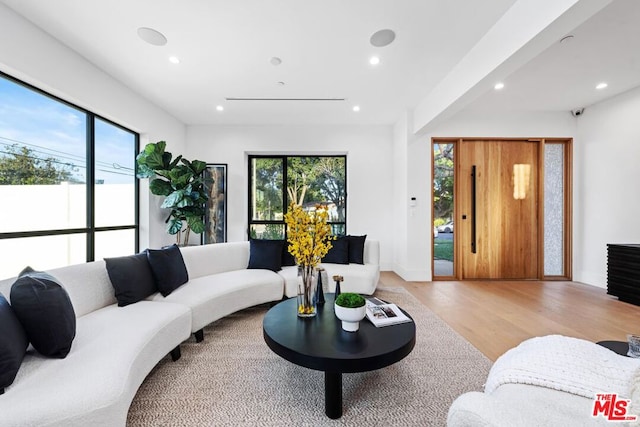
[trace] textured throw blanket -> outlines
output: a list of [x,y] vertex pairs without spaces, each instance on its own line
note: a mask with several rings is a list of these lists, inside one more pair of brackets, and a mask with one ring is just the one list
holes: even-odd
[[527,340],[516,347],[508,351],[497,360],[491,369],[485,385],[485,392],[490,393],[501,385],[510,383],[534,385],[566,392],[593,399],[596,393],[616,393],[623,398],[637,398],[640,385],[635,383],[640,379],[640,360],[618,355],[608,349],[585,340],[557,335],[551,335]]
[[[631,380],[630,389],[630,394],[631,404],[628,413],[631,414],[640,415],[640,373],[640,369],[637,369],[634,374]],[[630,423],[629,422],[629,426],[636,427],[640,427],[640,416],[636,420]]]

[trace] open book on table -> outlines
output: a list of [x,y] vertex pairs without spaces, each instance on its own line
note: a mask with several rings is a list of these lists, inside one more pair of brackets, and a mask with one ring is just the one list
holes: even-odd
[[366,301],[366,316],[376,327],[380,327],[410,322],[413,321],[401,311],[395,304],[391,304],[374,297],[365,297]]

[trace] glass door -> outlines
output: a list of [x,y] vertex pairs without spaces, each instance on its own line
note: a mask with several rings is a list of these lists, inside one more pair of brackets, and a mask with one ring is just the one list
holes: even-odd
[[454,160],[455,146],[454,142],[439,141],[433,143],[433,209],[432,213],[433,223],[433,246],[432,250],[433,258],[433,279],[453,278],[454,274],[454,199]]

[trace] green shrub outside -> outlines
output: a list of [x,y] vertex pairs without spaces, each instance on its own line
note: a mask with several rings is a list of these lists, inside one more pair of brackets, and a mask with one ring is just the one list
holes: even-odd
[[433,222],[434,226],[437,227],[446,223],[448,220],[444,218],[435,218]]

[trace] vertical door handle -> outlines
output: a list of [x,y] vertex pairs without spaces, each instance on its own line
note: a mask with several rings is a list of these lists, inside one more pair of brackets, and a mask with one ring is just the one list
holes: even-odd
[[476,254],[476,165],[472,165],[471,172],[472,183],[471,188],[471,249],[472,253]]

